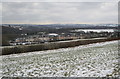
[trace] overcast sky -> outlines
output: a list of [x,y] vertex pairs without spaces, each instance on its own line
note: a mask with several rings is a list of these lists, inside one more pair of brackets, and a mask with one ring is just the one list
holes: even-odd
[[0,0],[3,2],[118,2],[120,0]]
[[14,23],[31,24],[52,24],[50,23],[55,24],[53,23],[62,24],[66,24],[77,23],[81,24],[82,23],[87,24],[85,23],[90,24],[103,23],[117,23],[118,21],[118,3],[114,2],[71,2],[73,3],[67,2],[56,3],[54,2],[38,2],[34,3],[30,2],[5,2],[7,3],[2,3],[2,19],[3,23]]

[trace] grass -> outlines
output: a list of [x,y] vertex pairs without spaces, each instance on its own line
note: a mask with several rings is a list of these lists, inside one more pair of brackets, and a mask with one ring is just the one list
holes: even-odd
[[[97,46],[96,45],[96,44],[80,46],[81,47],[77,47],[62,49],[52,50],[37,52],[39,53],[35,52],[32,54],[27,53],[25,54],[13,55],[9,55],[3,56],[3,60],[2,64],[3,70],[3,76],[32,76],[47,77],[45,76],[54,77],[63,77],[61,76],[68,77],[78,76],[81,77],[96,77],[100,76],[103,77],[112,73],[114,73],[114,68],[115,70],[117,66],[118,50],[118,45],[116,41],[115,43],[105,44],[103,43]],[[113,74],[112,74],[112,76],[117,76]]]

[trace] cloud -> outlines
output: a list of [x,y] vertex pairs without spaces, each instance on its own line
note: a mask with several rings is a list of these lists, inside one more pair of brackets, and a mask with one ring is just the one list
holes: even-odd
[[2,22],[2,3],[0,3],[0,25]]
[[3,23],[36,23],[117,23],[118,11],[118,7],[117,3],[105,3],[99,2],[72,2],[74,3],[66,2],[63,3],[47,2],[34,3],[28,2],[15,2],[13,3],[3,3]]
[[3,2],[118,2],[120,0],[0,0]]

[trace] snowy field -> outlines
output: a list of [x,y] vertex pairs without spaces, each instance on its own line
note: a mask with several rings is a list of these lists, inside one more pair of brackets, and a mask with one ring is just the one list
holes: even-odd
[[16,54],[1,56],[0,57],[2,65],[2,68],[0,72],[1,74],[2,72],[3,76],[17,76],[32,77],[30,76],[39,77],[103,77],[108,76],[117,77],[118,75],[118,41],[109,41],[111,42],[94,43],[96,44],[83,45],[75,47],[70,48],[66,48],[51,50],[35,52],[24,53],[20,54]]

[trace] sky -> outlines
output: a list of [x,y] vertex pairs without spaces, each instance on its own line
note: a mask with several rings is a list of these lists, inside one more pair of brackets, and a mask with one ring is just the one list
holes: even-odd
[[2,12],[2,23],[4,24],[8,23],[6,24],[103,24],[114,23],[114,24],[118,22],[118,3],[116,2],[5,2],[3,3],[2,4],[2,10],[0,9]]
[[1,0],[1,2],[118,2],[120,0]]

